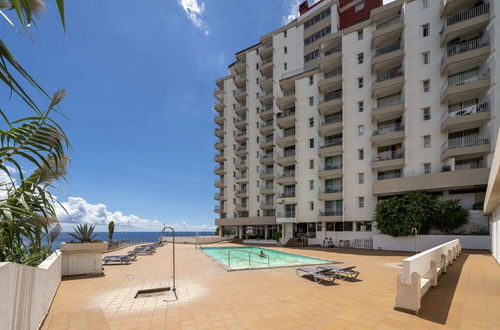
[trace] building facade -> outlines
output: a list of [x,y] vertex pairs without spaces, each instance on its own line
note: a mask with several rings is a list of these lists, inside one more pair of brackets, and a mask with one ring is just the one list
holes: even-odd
[[259,43],[237,53],[235,62],[229,66],[228,75],[216,81],[215,134],[217,189],[216,224],[227,234],[271,239],[276,231],[282,232],[284,241],[307,236],[312,243],[321,244],[327,237],[336,244],[367,245],[376,228],[373,219],[377,202],[388,197],[419,190],[431,192],[443,198],[460,198],[468,209],[480,209],[484,200],[496,137],[499,127],[497,104],[500,96],[495,87],[500,71],[496,69],[498,55],[494,50],[500,42],[499,4],[492,1],[444,0],[397,0],[385,5],[380,0],[322,0],[310,7],[305,1],[300,7],[300,17],[279,29],[261,37]]

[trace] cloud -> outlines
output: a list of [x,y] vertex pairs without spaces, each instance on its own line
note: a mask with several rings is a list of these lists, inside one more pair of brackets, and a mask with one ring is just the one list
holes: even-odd
[[178,0],[179,4],[185,12],[189,20],[198,28],[202,30],[204,34],[208,36],[210,32],[202,18],[203,14],[205,10],[205,4],[203,1],[193,0]]
[[[61,203],[63,207],[56,205],[58,218],[61,224],[73,224],[88,223],[94,225],[107,225],[110,221],[114,221],[116,226],[127,227],[133,227],[147,229],[161,229],[163,225],[164,221],[141,218],[135,215],[126,215],[119,211],[109,211],[106,205],[102,204],[93,204],[89,203],[84,199],[80,197],[69,197],[67,201]],[[193,225],[185,222],[167,223],[168,225],[179,231],[200,231],[211,230],[214,226],[202,225]]]
[[299,5],[304,1],[302,0],[287,0],[287,5],[286,3],[287,10],[287,14],[283,16],[282,17],[282,24],[285,25],[299,17],[299,13],[298,9]]

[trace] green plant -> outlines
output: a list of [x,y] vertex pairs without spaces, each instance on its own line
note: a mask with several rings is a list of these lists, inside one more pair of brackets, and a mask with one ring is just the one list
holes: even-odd
[[477,202],[473,204],[472,209],[475,210],[481,210],[481,211],[483,210],[484,202],[485,201],[480,201],[482,202]]
[[249,233],[245,233],[244,236],[245,240],[248,240],[250,238],[250,234]]
[[470,216],[469,211],[461,206],[461,200],[457,199],[450,199],[452,200],[438,201],[436,206],[435,211],[433,223],[433,228],[444,232],[448,234],[454,233],[454,231],[467,224],[469,221]]
[[275,231],[273,235],[274,240],[278,241],[279,242],[282,237],[282,232],[280,231]]
[[71,236],[78,241],[82,243],[87,242],[92,242],[97,234],[94,234],[95,227],[94,225],[90,225],[90,226],[86,223],[78,225],[74,227],[75,233],[70,233]]
[[489,230],[488,226],[478,224],[474,224],[470,230],[468,234],[471,235],[489,235]]
[[108,225],[108,236],[111,243],[112,241],[112,240],[114,232],[115,226],[114,221],[110,221],[110,223]]
[[405,236],[413,235],[412,229],[416,228],[419,234],[427,234],[432,226],[437,200],[436,196],[421,192],[413,192],[399,197],[393,197],[382,201],[376,206],[375,213],[375,220],[377,228],[384,234],[390,235],[394,237]]

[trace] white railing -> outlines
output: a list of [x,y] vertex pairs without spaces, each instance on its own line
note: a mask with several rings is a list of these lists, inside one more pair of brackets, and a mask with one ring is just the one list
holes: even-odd
[[374,57],[380,56],[403,48],[403,41],[398,41],[394,43],[384,47],[379,48],[375,50]]
[[259,94],[259,98],[262,98],[273,94],[273,90],[271,89],[272,90],[267,90],[260,93]]
[[333,170],[341,169],[343,168],[343,164],[341,163],[335,163],[333,164],[328,164],[322,167],[320,167],[320,170],[324,171]]
[[376,25],[376,30],[379,30],[385,28],[394,24],[396,24],[402,21],[402,17],[400,16],[396,16],[386,21]]
[[468,147],[472,146],[485,145],[490,143],[489,136],[482,136],[478,134],[472,134],[470,135],[466,135],[461,137],[449,139],[448,141],[444,142],[441,148],[443,152],[449,149],[461,148]]
[[337,146],[342,145],[343,139],[341,138],[334,138],[336,139],[331,139],[323,141],[321,141],[320,146],[320,148],[325,148],[333,146]]
[[382,126],[375,130],[374,129],[373,136],[375,136],[390,133],[395,132],[404,131],[404,124],[398,123],[400,124],[394,124],[386,125]]
[[342,75],[342,67],[338,67],[334,69],[326,73],[325,72],[324,78],[326,79],[334,77],[341,75]]
[[392,106],[402,104],[404,103],[404,99],[402,95],[400,94],[397,94],[379,99],[377,99],[377,105],[375,109],[383,108]]
[[342,122],[342,113],[338,113],[340,114],[335,114],[327,117],[321,124],[321,126],[322,126],[334,123]]
[[448,88],[459,86],[465,84],[490,78],[490,68],[481,71],[473,70],[459,73],[448,77],[442,87],[442,92]]
[[454,45],[448,47],[446,52],[443,55],[441,59],[441,64],[443,64],[445,60],[449,57],[457,55],[471,51],[477,49],[491,45],[490,44],[490,40],[489,36],[484,36],[470,40]]
[[464,11],[453,15],[448,17],[445,22],[440,32],[442,35],[447,26],[453,25],[482,15],[486,14],[490,12],[490,8],[489,3],[484,4]]
[[325,51],[323,54],[323,58],[324,57],[337,53],[338,53],[342,51],[342,45],[338,45],[340,46],[337,46]]
[[382,152],[377,154],[373,156],[373,160],[374,162],[381,161],[389,160],[398,159],[404,158],[404,151],[385,151],[387,152]]
[[294,76],[313,70],[317,68],[317,65],[307,65],[302,68],[285,73],[281,75],[281,80],[293,77]]
[[377,76],[374,80],[373,83],[378,83],[382,82],[399,77],[402,77],[404,74],[404,70],[403,72],[402,68],[396,68],[398,69],[393,69],[386,72],[384,72],[378,75]]
[[490,103],[491,102],[487,101],[482,103],[470,105],[465,106],[461,105],[457,107],[449,107],[448,111],[443,114],[441,118],[441,122],[443,122],[449,118],[456,118],[470,115],[485,112],[489,112],[491,111],[490,107]]
[[331,92],[325,95],[321,101],[322,103],[337,99],[341,99],[343,94],[343,91],[341,90],[336,90],[338,91]]

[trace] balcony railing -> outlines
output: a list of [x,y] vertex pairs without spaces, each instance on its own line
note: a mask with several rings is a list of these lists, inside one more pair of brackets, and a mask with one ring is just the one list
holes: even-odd
[[396,78],[401,77],[404,75],[404,70],[403,72],[402,68],[396,68],[398,69],[393,69],[386,72],[384,72],[378,75],[377,76],[374,80],[373,84],[383,82],[388,80]]
[[380,56],[403,48],[403,41],[398,41],[394,43],[387,46],[376,49],[375,52],[374,57]]
[[242,160],[241,161],[237,161],[236,164],[238,166],[246,166],[247,164],[247,162]]
[[224,196],[224,194],[219,192],[220,193],[215,193],[214,196],[214,198],[223,198]]
[[216,185],[218,184],[222,184],[223,186],[224,182],[223,180],[215,180],[214,183]]
[[214,206],[214,212],[219,212],[223,209],[218,205]]
[[454,87],[469,83],[486,79],[490,77],[490,68],[480,71],[468,71],[459,73],[448,77],[442,87],[442,92],[448,88]]
[[290,211],[286,212],[278,212],[277,215],[278,218],[295,218],[296,216],[296,212],[294,211]]
[[272,62],[273,60],[272,56],[271,58],[265,60],[261,62],[261,66],[263,66]]
[[336,90],[338,91],[331,92],[325,95],[321,102],[324,103],[333,100],[337,99],[341,99],[343,94],[343,91],[341,90]]
[[337,187],[325,187],[324,189],[320,190],[320,193],[324,193],[328,194],[333,193],[338,193],[343,192],[343,187],[341,186]]
[[338,67],[334,69],[326,73],[325,72],[324,78],[326,79],[341,75],[342,75],[342,67]]
[[404,131],[404,124],[399,124],[401,123],[397,124],[385,125],[375,130],[374,129],[373,136],[375,136],[395,132]]
[[489,144],[490,142],[489,136],[485,135],[473,134],[472,135],[468,135],[457,138],[450,139],[443,144],[441,148],[443,152],[449,149],[462,148],[466,147],[482,145]]
[[244,79],[246,78],[246,73],[244,73],[237,75],[236,77],[235,75],[235,80]]
[[274,206],[274,202],[272,201],[264,201],[260,203],[260,206],[263,207],[272,207]]
[[237,89],[233,91],[233,96],[238,94],[245,93],[246,93],[246,88],[239,88],[241,89]]
[[403,177],[403,175],[401,171],[390,171],[383,173],[379,173],[377,176],[377,180],[386,180],[399,178]]
[[272,105],[267,105],[267,106],[261,109],[260,109],[259,113],[267,112],[268,111],[272,111],[273,109],[273,105],[271,104]]
[[373,156],[373,162],[390,160],[400,159],[404,158],[404,151],[400,150],[402,151],[388,151],[379,153]]
[[379,30],[385,28],[394,24],[396,24],[402,21],[402,16],[396,16],[386,21],[376,25],[376,30]]
[[477,38],[454,45],[448,47],[447,50],[441,59],[441,66],[448,57],[450,57],[471,51],[484,47],[491,45],[490,44],[490,40],[489,36],[485,36]]
[[281,77],[282,80],[285,79],[307,72],[313,70],[317,68],[317,65],[313,65],[309,64],[310,65],[307,65],[302,68],[289,72],[282,74]]
[[288,150],[284,151],[282,158],[283,157],[292,157],[296,155],[296,151],[294,150]]
[[273,90],[271,89],[272,90],[267,90],[259,93],[259,98],[262,98],[266,96],[271,95],[273,94]]
[[480,103],[466,106],[461,105],[457,107],[451,107],[443,114],[441,118],[441,122],[443,122],[449,118],[456,118],[484,112],[491,112],[490,101]]
[[267,138],[263,139],[261,143],[264,143],[273,142],[273,136],[268,136],[270,137],[265,137]]
[[295,115],[295,108],[290,108],[292,109],[285,110],[277,114],[277,118],[283,118],[293,116]]
[[260,172],[262,176],[263,175],[274,175],[274,170],[272,169],[270,170],[264,170]]
[[320,144],[320,148],[325,148],[333,146],[337,146],[342,145],[343,138],[336,138],[335,139],[331,139],[323,141]]
[[261,190],[273,190],[274,188],[275,187],[271,184],[272,185],[265,185],[261,187]]
[[273,73],[271,73],[267,75],[262,77],[260,81],[261,83],[268,80],[268,79],[272,79],[273,77]]
[[262,154],[261,157],[261,159],[272,159],[274,157],[274,153],[265,153],[267,154]]
[[247,189],[239,189],[241,190],[237,190],[236,193],[237,194],[246,194],[248,193]]
[[377,100],[377,105],[375,109],[377,109],[389,107],[397,105],[402,104],[404,103],[404,99],[402,95],[401,94],[398,94],[391,96],[380,99]]
[[264,44],[260,47],[259,51],[262,51],[267,49],[273,46],[273,43],[271,42],[269,42]]
[[490,8],[489,3],[484,3],[486,4],[480,5],[475,7],[453,15],[448,17],[445,22],[439,34],[443,34],[447,26],[450,26],[482,15],[490,13]]
[[330,210],[328,209],[324,211],[320,211],[319,214],[321,216],[342,216],[343,214],[343,210]]
[[246,103],[236,103],[238,104],[234,104],[233,107],[234,110],[246,107]]
[[290,96],[295,94],[295,88],[293,88],[283,91],[283,97]]
[[337,46],[325,51],[323,54],[323,58],[324,57],[337,53],[338,53],[342,51],[342,45],[338,45],[340,46]]
[[217,166],[216,168],[215,166],[215,171],[224,171],[224,166]]
[[295,177],[295,175],[296,171],[292,170],[287,170],[289,171],[285,171],[278,177],[282,178]]
[[236,148],[236,151],[245,151],[247,150],[247,146],[245,145],[241,146],[240,146]]
[[236,179],[246,179],[249,177],[245,174],[240,174],[236,176]]
[[238,203],[240,204],[236,204],[236,208],[247,208],[248,206],[248,204],[244,203]]
[[338,113],[340,114],[335,114],[327,117],[321,124],[322,126],[334,123],[342,122],[342,113]]
[[246,130],[242,131],[241,131],[236,134],[236,137],[245,136],[246,136],[247,132]]
[[343,164],[342,163],[338,163],[336,164],[328,164],[319,169],[322,170],[326,170],[324,171],[333,170],[341,169],[343,168]]
[[285,192],[278,194],[278,197],[281,198],[292,198],[296,197],[296,192],[294,191],[288,191],[290,192]]
[[273,126],[273,122],[271,121],[267,122],[262,123],[261,127],[260,125],[261,128],[271,127]]
[[243,122],[247,120],[247,117],[245,116],[241,117],[237,117],[235,121],[235,123],[238,123]]

